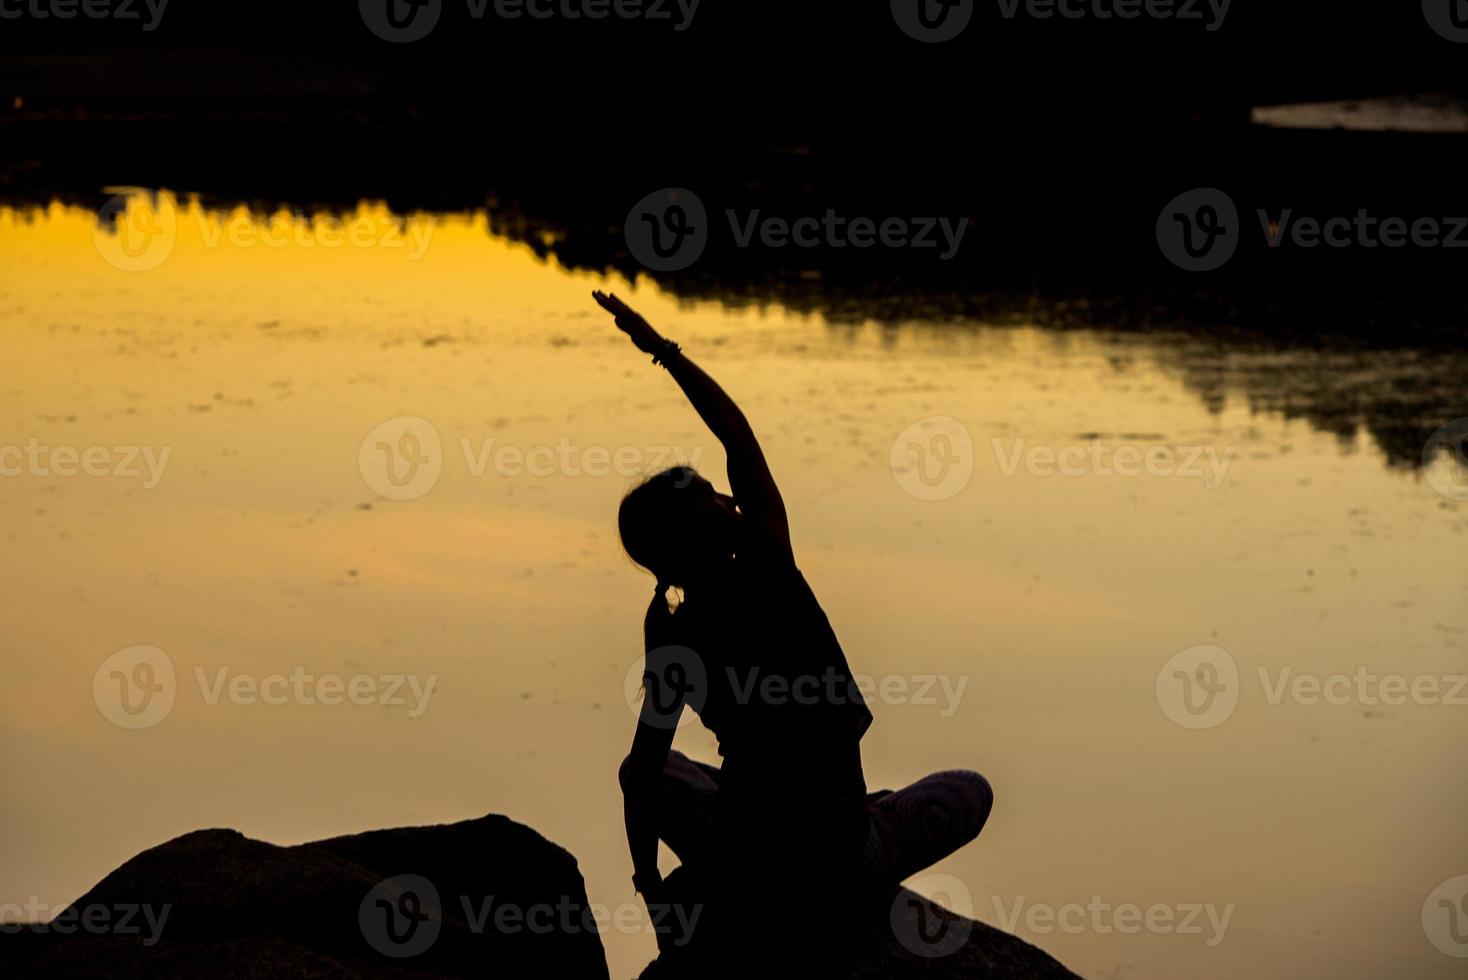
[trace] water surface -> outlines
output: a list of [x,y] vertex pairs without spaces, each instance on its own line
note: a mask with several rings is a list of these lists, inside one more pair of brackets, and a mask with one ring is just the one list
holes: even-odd
[[[1390,398],[1404,378],[1438,377],[1409,396],[1447,421],[1468,414],[1459,392],[1408,354],[1249,352],[1184,334],[1128,334],[972,323],[835,326],[773,306],[735,311],[544,264],[525,247],[487,234],[485,216],[434,217],[424,247],[387,245],[390,216],[369,207],[356,216],[379,233],[333,248],[303,227],[273,245],[223,232],[181,211],[171,249],[154,267],[131,272],[90,212],[0,212],[1,411],[8,446],[168,450],[159,478],[24,471],[0,481],[1,609],[11,630],[0,715],[4,741],[0,902],[65,904],[134,852],[196,827],[227,826],[282,844],[377,827],[509,813],[575,853],[595,903],[634,908],[615,772],[634,725],[624,694],[651,582],[620,554],[612,515],[635,470],[690,456],[714,476],[724,459],[669,380],[627,345],[588,300],[591,288],[616,288],[716,375],[754,420],[788,503],[797,556],[859,673],[918,685],[938,676],[963,694],[880,698],[864,749],[871,786],[896,786],[943,767],[979,768],[999,798],[982,838],[914,883],[923,891],[960,882],[975,915],[1022,934],[1088,978],[1448,978],[1462,969],[1424,936],[1422,904],[1442,881],[1467,872],[1468,705],[1272,702],[1259,674],[1451,676],[1465,674],[1466,510],[1349,420],[1326,426],[1297,380]],[[208,700],[209,683],[300,674],[435,679],[427,705]],[[113,653],[138,644],[163,650],[177,671],[175,704],[159,723],[130,731],[103,717],[93,677]],[[1240,670],[1237,708],[1212,728],[1186,729],[1162,710],[1157,675],[1179,650],[1221,647]],[[370,432],[404,415],[424,420],[440,438],[436,481],[413,499],[390,500],[360,454]],[[1223,934],[1124,929],[1104,916],[1062,929],[1027,910],[1124,905],[1232,908]],[[1125,476],[1089,462],[1067,476],[1024,454],[1038,448],[1089,460],[1127,448],[1226,461],[1223,470]],[[966,430],[973,444],[946,479],[893,463],[893,443]],[[637,923],[604,932],[614,977],[633,977],[655,949]],[[712,759],[712,738],[694,725],[678,735],[686,752]],[[770,868],[772,929],[790,902]]]

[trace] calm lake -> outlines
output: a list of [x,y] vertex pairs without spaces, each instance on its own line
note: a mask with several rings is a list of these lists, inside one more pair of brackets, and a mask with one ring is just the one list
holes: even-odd
[[[870,787],[898,787],[940,768],[977,768],[995,785],[997,805],[982,837],[911,884],[1043,947],[1082,976],[1123,980],[1459,978],[1464,963],[1434,945],[1432,929],[1460,928],[1449,880],[1468,873],[1468,571],[1468,487],[1448,459],[1422,469],[1325,405],[1430,406],[1440,426],[1468,414],[1461,373],[1412,351],[1331,354],[1223,346],[1203,336],[965,323],[837,326],[781,309],[685,304],[647,284],[566,271],[487,231],[485,215],[394,217],[366,207],[340,225],[219,215],[164,201],[158,212],[136,201],[119,237],[84,209],[0,210],[1,536],[8,675],[0,690],[1,903],[57,910],[135,852],[195,828],[227,826],[276,843],[503,812],[575,853],[593,900],[615,916],[603,932],[614,978],[632,978],[656,951],[631,883],[616,774],[636,718],[627,693],[651,581],[622,554],[613,525],[617,502],[641,471],[691,459],[724,489],[723,456],[670,380],[626,343],[588,293],[615,289],[721,381],[754,422],[788,503],[797,557],[859,674],[870,680],[876,721],[863,744]],[[118,676],[169,690],[148,717],[107,699]],[[680,729],[679,748],[713,762],[713,739],[696,723]],[[783,894],[770,868],[771,929],[808,897]]]

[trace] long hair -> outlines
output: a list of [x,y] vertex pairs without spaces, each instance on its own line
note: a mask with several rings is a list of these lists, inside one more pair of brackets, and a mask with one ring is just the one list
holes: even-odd
[[686,585],[688,572],[687,557],[687,499],[684,495],[698,474],[689,466],[674,466],[651,476],[629,491],[622,500],[618,512],[618,530],[624,550],[633,561],[653,574],[657,581],[644,621],[645,650],[650,651],[675,642],[673,631],[674,620],[666,598],[669,587]]

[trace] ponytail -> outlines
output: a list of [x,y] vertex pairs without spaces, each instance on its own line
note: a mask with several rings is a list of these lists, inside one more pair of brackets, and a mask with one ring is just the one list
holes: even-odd
[[649,652],[672,643],[675,621],[667,599],[667,592],[670,586],[660,580],[655,587],[654,595],[648,607],[644,621],[645,652]]

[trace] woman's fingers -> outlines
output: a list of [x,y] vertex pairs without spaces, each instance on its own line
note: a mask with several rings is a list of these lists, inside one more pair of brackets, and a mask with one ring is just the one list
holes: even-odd
[[630,307],[624,302],[613,294],[609,295],[597,289],[592,295],[604,309],[616,316],[629,315],[634,315]]
[[593,292],[593,296],[597,303],[606,311],[616,316],[620,311],[618,303],[614,302],[613,299],[606,294],[598,290]]
[[618,328],[630,336],[645,333],[650,333],[652,329],[645,319],[614,294],[607,294],[595,289],[593,296],[605,310],[613,315]]

